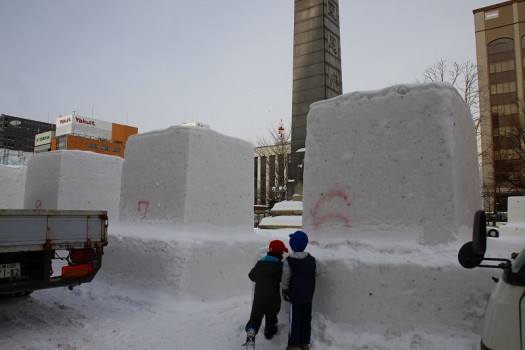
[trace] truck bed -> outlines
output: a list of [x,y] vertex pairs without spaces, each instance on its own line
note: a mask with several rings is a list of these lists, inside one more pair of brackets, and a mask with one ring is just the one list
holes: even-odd
[[40,210],[18,209],[0,209],[0,253],[46,250],[56,250],[89,247],[107,246],[107,211],[79,210]]

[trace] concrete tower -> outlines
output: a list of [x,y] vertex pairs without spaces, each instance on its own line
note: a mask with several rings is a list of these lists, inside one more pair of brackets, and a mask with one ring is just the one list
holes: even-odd
[[302,194],[302,180],[304,151],[306,135],[307,116],[311,103],[337,96],[342,93],[341,53],[340,43],[339,0],[295,0],[294,22],[293,90],[292,101],[292,120],[291,141],[292,163],[290,169],[289,178],[294,180],[293,193],[289,187],[289,194]]

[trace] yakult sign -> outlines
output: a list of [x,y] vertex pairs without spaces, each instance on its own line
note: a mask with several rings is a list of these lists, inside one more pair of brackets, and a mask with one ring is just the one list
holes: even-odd
[[73,134],[83,136],[110,140],[112,133],[112,123],[84,117],[73,114],[70,115],[59,117],[56,122],[56,137],[67,134]]

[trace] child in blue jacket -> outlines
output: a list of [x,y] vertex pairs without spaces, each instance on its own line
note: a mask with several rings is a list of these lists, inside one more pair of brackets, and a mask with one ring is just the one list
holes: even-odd
[[290,235],[290,239],[289,243],[293,253],[283,261],[283,271],[281,284],[284,299],[290,302],[290,329],[287,350],[308,350],[309,348],[311,334],[312,302],[315,289],[316,277],[316,259],[307,252],[304,251],[308,243],[308,236],[302,231],[297,231]]

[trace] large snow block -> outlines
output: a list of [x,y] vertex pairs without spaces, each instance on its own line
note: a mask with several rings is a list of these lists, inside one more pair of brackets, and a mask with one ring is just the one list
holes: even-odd
[[461,237],[462,242],[470,239],[474,212],[481,208],[481,201],[475,130],[471,114],[457,91],[446,82],[414,85],[399,85],[376,91],[351,93],[313,104],[308,115],[303,196],[303,226],[317,241],[331,237],[347,239],[377,235],[397,241],[405,239],[415,240],[419,243],[432,245],[449,243]]
[[512,225],[516,225],[525,226],[525,196],[511,196],[507,198],[508,208],[508,224]]
[[24,195],[26,179],[26,167],[18,166],[12,166],[0,165],[0,209],[22,209],[24,202]]
[[197,127],[175,126],[166,129],[135,135],[128,140],[123,170],[120,209],[120,220],[125,221],[167,224],[177,226],[208,225],[253,228],[253,146],[245,141],[223,135],[210,129]]
[[87,210],[107,210],[110,219],[116,219],[118,215],[120,192],[120,183],[122,168],[124,160],[120,157],[110,156],[84,151],[55,151],[38,154],[29,159],[28,163],[25,194],[24,199],[24,208],[29,209]]

